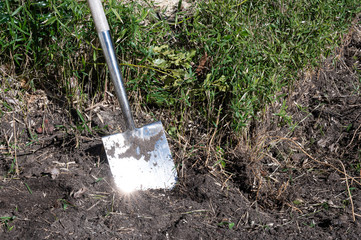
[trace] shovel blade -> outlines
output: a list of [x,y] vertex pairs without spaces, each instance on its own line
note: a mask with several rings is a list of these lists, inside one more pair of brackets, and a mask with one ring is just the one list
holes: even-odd
[[176,183],[177,175],[175,165],[172,158],[167,140],[164,131],[162,123],[159,121],[134,130],[103,137],[102,140],[110,167],[115,183],[120,190],[126,192],[130,192],[136,190],[159,189],[172,189]]

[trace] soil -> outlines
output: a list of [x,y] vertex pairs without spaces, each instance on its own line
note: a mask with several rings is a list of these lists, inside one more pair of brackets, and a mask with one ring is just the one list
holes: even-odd
[[[282,108],[275,106],[265,115],[263,121],[254,122],[250,134],[252,142],[247,144],[233,135],[233,141],[238,141],[232,148],[226,149],[224,167],[214,168],[208,161],[209,153],[207,149],[189,154],[185,152],[204,140],[200,133],[190,130],[187,142],[173,140],[168,136],[175,161],[178,167],[179,183],[171,191],[155,190],[122,194],[115,188],[100,137],[121,130],[119,108],[106,102],[90,107],[87,112],[94,135],[81,130],[82,126],[75,126],[67,110],[57,101],[41,90],[23,94],[26,107],[22,107],[15,97],[18,86],[7,92],[2,91],[0,97],[8,103],[10,111],[4,112],[0,124],[0,205],[0,239],[261,239],[358,239],[361,234],[361,116],[361,83],[361,19],[357,18],[351,30],[333,56],[325,60],[317,70],[305,73],[295,84],[294,89],[285,91],[288,95],[288,107],[285,111],[285,116],[292,116],[292,120],[273,115]],[[151,116],[136,114],[135,118],[151,122]],[[163,118],[166,128],[170,123]],[[103,131],[95,131],[96,127]]]

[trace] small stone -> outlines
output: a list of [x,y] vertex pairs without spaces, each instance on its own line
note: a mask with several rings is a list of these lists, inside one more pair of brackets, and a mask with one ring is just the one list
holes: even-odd
[[51,168],[50,171],[51,178],[53,179],[58,178],[56,177],[60,174],[60,170],[56,168]]

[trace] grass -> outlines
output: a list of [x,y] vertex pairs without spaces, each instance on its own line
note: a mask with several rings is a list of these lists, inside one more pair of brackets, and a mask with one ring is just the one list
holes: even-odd
[[[250,121],[256,119],[265,107],[275,101],[282,101],[283,96],[279,94],[282,88],[291,88],[300,70],[317,65],[320,59],[327,56],[340,41],[355,14],[361,10],[359,1],[353,0],[338,1],[334,0],[323,1],[319,0],[275,1],[247,1],[214,0],[206,2],[202,1],[196,4],[192,13],[178,12],[174,24],[159,19],[153,9],[135,2],[120,4],[116,1],[107,2],[105,8],[111,26],[116,48],[132,100],[138,100],[140,94],[146,105],[169,109],[176,112],[177,124],[181,126],[184,120],[201,115],[210,128],[215,124],[218,112],[213,109],[219,109],[226,117],[223,121],[230,122],[234,130],[240,131],[249,125]],[[78,116],[90,99],[100,101],[105,95],[105,91],[111,87],[104,66],[104,61],[86,2],[65,0],[60,2],[52,0],[19,2],[14,0],[5,0],[0,3],[0,26],[1,64],[8,65],[9,70],[18,75],[27,75],[27,81],[36,88],[52,88],[55,94],[66,97],[69,107],[77,109]],[[196,74],[196,69],[206,52],[208,58],[202,74]],[[6,111],[6,102],[3,102],[1,111]],[[285,121],[289,123],[291,119],[285,115]],[[80,125],[84,127],[84,119],[80,119]],[[185,112],[192,117],[184,117]]]
[[17,218],[14,216],[10,217],[6,216],[2,216],[4,217],[0,217],[1,226],[2,225],[4,225],[7,230],[7,231],[11,231],[14,227],[14,225],[10,226],[12,225],[9,224]]

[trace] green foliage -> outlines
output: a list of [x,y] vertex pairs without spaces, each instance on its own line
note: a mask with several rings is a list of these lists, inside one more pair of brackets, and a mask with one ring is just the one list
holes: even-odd
[[304,225],[310,227],[310,228],[314,228],[316,225],[314,221],[313,220],[309,223],[303,223]]
[[95,181],[95,183],[97,183],[103,180],[105,178],[97,178]]
[[58,202],[61,204],[64,211],[66,210],[70,207],[74,207],[75,206],[68,201],[64,199],[58,199]]
[[231,230],[234,228],[235,224],[236,223],[232,222],[223,221],[221,222],[217,225],[222,226],[229,226],[227,227]]
[[173,106],[182,98],[183,98],[182,93],[174,95],[174,92],[180,92],[187,87],[192,86],[189,94],[196,95],[200,90],[194,86],[195,77],[192,71],[191,62],[197,51],[193,50],[189,51],[181,50],[177,51],[173,49],[170,49],[169,45],[158,46],[150,47],[149,55],[147,62],[152,69],[156,70],[160,74],[155,75],[156,78],[153,83],[146,83],[147,88],[155,88],[155,91],[150,91],[146,89],[148,102],[160,105]]
[[28,184],[24,182],[24,184],[26,187],[29,193],[32,194],[32,190],[31,189],[28,185]]
[[[360,3],[354,0],[344,1],[299,0],[295,1],[240,1],[217,0],[201,3],[193,23],[188,24],[192,27],[189,34],[192,42],[204,48],[213,58],[212,75],[214,80],[224,75],[231,86],[232,96],[227,104],[221,103],[231,107],[227,110],[231,112],[234,128],[238,129],[246,125],[250,119],[255,118],[257,114],[263,107],[276,99],[276,95],[283,86],[291,86],[299,70],[318,63],[321,54],[327,56],[332,50],[332,46],[340,42],[340,34],[346,30],[354,14],[360,11]],[[215,90],[215,98],[222,98],[225,93]]]
[[11,225],[9,224],[17,218],[14,216],[11,217],[5,216],[4,217],[0,217],[0,222],[6,227],[7,231],[10,231],[14,228],[14,224],[13,226],[9,226]]
[[88,125],[87,121],[85,119],[79,110],[76,110],[77,114],[81,121],[81,125],[77,126],[77,129],[81,132],[85,130],[86,129],[89,134],[92,134],[92,132]]
[[194,49],[190,52],[181,51],[177,51],[170,49],[168,45],[161,45],[163,46],[151,48],[154,53],[154,58],[150,61],[153,66],[163,70],[170,73],[162,76],[159,78],[165,83],[165,87],[173,86],[177,87],[182,85],[183,82],[191,78],[188,74],[189,70],[191,67],[191,63],[192,59],[195,55],[196,51]]
[[213,167],[218,166],[223,170],[226,168],[226,159],[224,157],[225,153],[224,149],[219,146],[217,146],[216,149],[216,158],[218,159],[214,165],[213,166]]
[[10,175],[15,174],[16,170],[16,158],[13,158],[12,162],[11,163],[9,171],[8,169],[8,174]]
[[290,126],[294,125],[293,124],[292,121],[292,117],[291,117],[288,115],[286,109],[287,111],[288,106],[286,105],[286,101],[283,101],[282,105],[279,111],[279,112],[274,114],[275,116],[279,116],[280,117],[282,121],[281,124],[286,123]]
[[54,54],[59,51],[58,45],[64,35],[66,36],[65,32],[69,32],[74,30],[74,26],[71,26],[70,22],[75,23],[81,16],[82,12],[78,12],[78,7],[74,1],[62,1],[62,2],[50,0],[38,1],[24,1],[6,0],[1,2],[0,7],[0,23],[4,33],[1,37],[2,50],[1,54],[15,62],[17,67],[23,67],[29,64],[43,64],[49,60],[54,60]]
[[293,204],[297,205],[301,205],[303,202],[303,201],[299,199],[295,199],[293,202]]
[[328,210],[330,207],[328,203],[327,202],[323,202],[325,203],[322,203],[322,207],[326,210]]
[[[178,12],[174,24],[159,19],[153,9],[133,1],[127,3],[112,0],[103,2],[116,49],[130,96],[141,95],[144,104],[173,109],[179,125],[183,125],[183,119],[203,117],[211,127],[217,116],[223,116],[222,121],[230,122],[235,130],[240,130],[248,125],[251,119],[257,119],[265,106],[275,101],[282,101],[277,96],[282,88],[286,87],[290,89],[300,70],[317,65],[322,55],[327,56],[340,41],[342,36],[349,27],[352,19],[361,9],[359,0],[300,0],[290,1],[214,0],[197,2],[191,17],[185,12]],[[108,87],[109,82],[104,59],[86,1],[57,0],[27,1],[5,0],[0,2],[0,64],[10,64],[17,74],[36,72],[36,77],[29,76],[32,86],[50,89],[58,95],[66,97],[69,107],[76,109],[80,120],[80,126],[88,128],[81,117],[83,106],[91,97],[99,101]],[[209,56],[203,74],[194,74],[205,52]],[[285,114],[288,107],[284,105],[278,114],[288,124],[292,123],[291,119]],[[3,100],[0,111],[5,111],[8,107]]]

